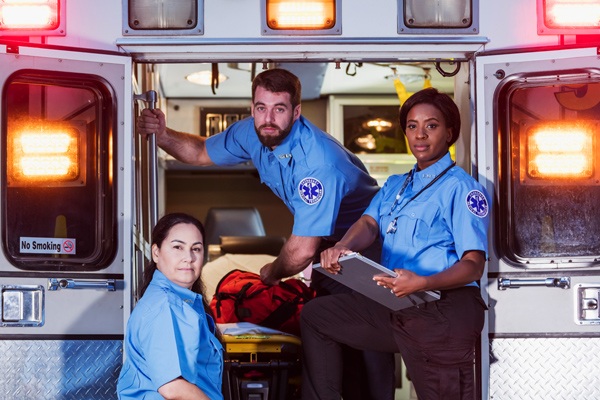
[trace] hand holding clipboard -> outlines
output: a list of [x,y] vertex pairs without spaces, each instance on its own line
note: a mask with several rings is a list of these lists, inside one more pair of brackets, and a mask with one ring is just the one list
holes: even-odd
[[342,268],[337,274],[330,273],[323,268],[318,264],[313,264],[313,270],[324,274],[344,285],[395,311],[405,308],[419,305],[426,302],[438,300],[440,296],[439,292],[435,291],[430,291],[418,292],[402,297],[398,297],[389,290],[373,281],[373,276],[383,274],[392,277],[397,277],[397,273],[357,253],[352,253],[340,257],[338,261]]

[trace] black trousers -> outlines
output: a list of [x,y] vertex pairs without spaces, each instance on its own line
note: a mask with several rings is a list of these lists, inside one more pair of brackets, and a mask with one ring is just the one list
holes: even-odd
[[302,400],[337,400],[341,399],[342,375],[342,349],[344,345],[359,349],[388,353],[401,352],[408,373],[420,400],[472,400],[474,396],[474,347],[483,327],[485,305],[476,286],[443,291],[440,300],[423,305],[394,312],[357,293],[338,294],[314,299],[304,307],[301,316],[302,339],[304,356],[303,363]]
[[[395,360],[393,352],[384,352],[365,350],[359,350],[347,345],[341,344],[341,351],[342,362],[341,367],[342,378],[340,392],[345,400],[393,400],[395,395]],[[318,297],[334,294],[352,293],[352,290],[318,272],[312,272],[312,278],[311,287],[315,288]],[[381,253],[381,243],[378,241],[361,253],[377,262]],[[319,257],[321,251],[333,246],[336,242],[323,240],[314,260],[314,264],[320,262]]]

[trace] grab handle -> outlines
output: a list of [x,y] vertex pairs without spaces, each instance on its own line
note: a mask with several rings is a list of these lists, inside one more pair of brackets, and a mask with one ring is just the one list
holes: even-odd
[[114,279],[100,280],[95,281],[89,280],[81,280],[62,278],[49,278],[48,283],[48,290],[55,291],[61,289],[105,289],[109,291],[116,291],[115,281]]
[[[157,156],[156,133],[148,135],[148,141],[149,175],[150,173],[149,185],[151,210],[150,221],[150,226],[154,227],[158,219],[158,160]],[[134,99],[143,101],[148,105],[148,109],[153,110],[156,108],[157,96],[157,92],[153,90],[148,91],[138,95],[134,95]]]
[[558,277],[554,278],[530,279],[520,279],[498,278],[498,290],[505,290],[511,288],[517,288],[527,286],[536,286],[555,287],[559,288],[566,289],[570,288],[570,277]]

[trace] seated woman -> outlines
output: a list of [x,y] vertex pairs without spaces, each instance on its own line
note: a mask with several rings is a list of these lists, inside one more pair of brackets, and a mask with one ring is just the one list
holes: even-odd
[[417,92],[408,99],[400,109],[400,122],[417,163],[408,174],[391,176],[359,219],[335,246],[321,253],[321,264],[330,273],[340,272],[338,258],[353,251],[361,251],[379,237],[383,240],[381,264],[397,272],[397,277],[374,276],[376,283],[400,297],[423,290],[440,290],[441,298],[437,301],[396,311],[391,310],[359,294],[339,294],[314,299],[304,307],[301,317],[304,363],[302,399],[340,399],[341,371],[340,345],[345,344],[358,349],[401,353],[419,400],[474,398],[474,347],[483,327],[485,306],[477,282],[483,274],[488,245],[489,201],[484,188],[451,160],[448,148],[458,139],[460,128],[460,112],[450,97],[432,88]]
[[203,285],[200,278],[204,257],[204,227],[197,219],[186,214],[175,213],[166,215],[159,220],[152,232],[152,260],[145,270],[142,297],[135,307],[128,321],[125,342],[125,360],[119,378],[117,388],[119,399],[175,399],[204,399],[208,400],[223,399],[221,391],[223,367],[223,349],[210,310],[203,294]]

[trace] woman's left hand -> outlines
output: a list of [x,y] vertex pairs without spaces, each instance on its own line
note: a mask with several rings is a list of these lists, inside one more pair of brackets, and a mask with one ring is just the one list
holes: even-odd
[[424,290],[426,283],[426,277],[415,274],[414,272],[402,269],[396,269],[397,277],[390,277],[382,275],[377,275],[373,277],[377,284],[390,290],[396,297],[403,297],[416,292]]

